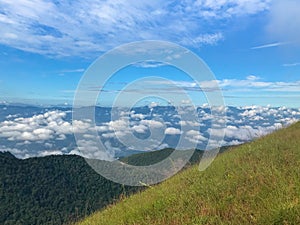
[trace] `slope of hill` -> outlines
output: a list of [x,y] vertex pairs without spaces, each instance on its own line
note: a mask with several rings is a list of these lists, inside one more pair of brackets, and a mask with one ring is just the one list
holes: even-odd
[[[21,160],[15,157],[10,152],[0,152],[0,224],[20,224],[24,225],[41,224],[54,224],[56,225],[73,222],[122,198],[145,188],[139,187],[129,187],[114,183],[99,175],[88,165],[82,157],[74,155],[62,155],[32,158]],[[173,149],[164,149],[159,151],[142,153],[123,158],[120,160],[133,165],[148,165],[159,161],[163,159],[173,152]],[[191,159],[191,163],[197,162],[203,153],[197,149]]]
[[196,166],[183,171],[172,178],[152,188],[124,199],[117,204],[109,206],[105,210],[98,212],[82,221],[78,225],[109,224],[152,224],[170,224],[174,225],[191,224],[300,224],[300,122],[287,128],[275,132],[251,143],[232,148],[227,152],[218,156],[209,168],[201,173]]

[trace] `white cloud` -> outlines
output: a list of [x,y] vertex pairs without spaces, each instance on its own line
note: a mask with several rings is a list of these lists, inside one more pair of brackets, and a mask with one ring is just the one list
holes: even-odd
[[300,62],[296,62],[298,63],[292,63],[284,64],[281,66],[288,67],[300,66]]
[[252,117],[256,116],[257,112],[256,110],[246,110],[243,112],[239,114],[243,117]]
[[[200,82],[199,87],[196,82],[192,81],[180,81],[172,82],[179,88],[175,88],[168,86],[168,81],[147,81],[147,92],[155,92],[159,91],[163,93],[165,92],[172,93],[180,95],[180,93],[178,93],[178,89],[181,88],[187,91],[191,91],[200,92],[204,91],[207,92],[220,91],[220,89],[227,91],[240,91],[244,92],[255,91],[257,94],[257,90],[264,91],[271,91],[294,92],[300,92],[300,80],[291,82],[281,81],[272,82],[270,81],[264,81],[258,76],[253,75],[249,75],[244,79],[233,79],[213,80],[209,80]],[[146,91],[145,89],[141,91]]]
[[[205,14],[209,16],[224,17],[229,17],[237,15],[254,14],[263,11],[268,10],[271,0],[196,0],[196,4],[201,6],[205,9],[207,9],[207,14]],[[215,13],[209,13],[209,11],[213,11]]]
[[59,72],[61,73],[81,73],[85,71],[85,69],[83,68],[79,68],[81,69],[73,69],[63,70]]
[[30,154],[29,154],[27,149],[23,150],[21,150],[17,148],[10,148],[3,145],[1,146],[0,147],[0,152],[7,152],[7,151],[11,153],[17,157],[20,158],[27,158],[35,156]]
[[156,129],[164,127],[164,124],[162,122],[155,120],[141,120],[140,123],[148,126],[154,128],[158,128]]
[[141,62],[133,64],[133,66],[143,68],[155,68],[168,65],[169,64],[161,63],[163,62],[148,61],[144,61],[142,62]]
[[133,131],[137,132],[138,133],[145,133],[148,129],[148,127],[144,125],[140,124],[141,125],[136,125],[132,127]]
[[188,46],[193,46],[195,47],[203,45],[214,45],[218,43],[219,42],[224,39],[224,37],[222,33],[218,32],[219,33],[210,34],[206,34],[194,37],[187,37],[180,41],[180,44]]
[[252,75],[249,75],[249,77],[248,75],[246,79],[249,80],[259,80],[260,78],[260,77]]
[[154,108],[158,106],[160,104],[156,102],[152,102],[149,104],[149,108]]
[[[80,73],[82,73],[86,70],[82,68],[79,69],[72,69],[62,70],[58,72],[59,77],[60,76],[63,76],[67,74]],[[67,93],[66,91],[63,92]]]
[[186,1],[166,1],[162,0],[152,1],[120,0],[116,1],[110,0],[99,1],[95,0],[61,1],[31,0],[24,0],[16,2],[3,0],[0,5],[5,11],[0,14],[0,24],[1,28],[0,43],[9,46],[26,51],[55,56],[80,56],[87,57],[99,52],[105,51],[120,44],[140,40],[166,40],[184,44],[188,46],[200,46],[204,44],[215,44],[224,38],[222,32],[215,32],[216,28],[208,29],[202,29],[208,20],[216,26],[218,20],[229,20],[233,17],[255,14],[269,9],[269,0],[224,0],[214,1],[210,0]]
[[187,99],[185,99],[181,101],[181,104],[188,104],[186,105],[191,104],[191,100]]
[[281,42],[275,42],[277,43],[266,44],[254,47],[250,48],[254,50],[256,49],[260,49],[269,48],[276,47],[284,45],[288,44],[287,43]]
[[100,149],[95,141],[91,140],[86,140],[82,139],[77,141],[78,147],[70,152],[70,154],[75,154],[80,155],[87,158],[96,159],[106,160],[110,161],[113,160],[114,154],[114,150],[113,148],[105,149]]
[[[0,137],[3,142],[0,149],[7,149],[22,158],[26,157],[47,155],[52,153],[57,154],[61,152],[65,154],[69,152],[79,154],[91,158],[111,159],[115,152],[119,152],[125,150],[155,150],[163,146],[173,147],[175,143],[167,141],[174,141],[177,135],[182,135],[186,148],[197,145],[203,147],[207,143],[210,131],[213,138],[218,137],[222,137],[224,133],[218,123],[226,123],[225,134],[225,139],[221,145],[239,144],[267,134],[275,130],[293,123],[300,119],[300,109],[293,109],[285,107],[275,108],[268,106],[264,107],[258,106],[249,106],[236,108],[230,107],[213,107],[216,113],[221,115],[225,110],[227,115],[222,117],[217,115],[215,119],[216,124],[211,128],[212,115],[210,113],[208,105],[204,105],[203,108],[199,108],[198,113],[198,117],[199,121],[189,120],[182,121],[174,112],[165,110],[155,109],[155,119],[147,119],[144,113],[132,111],[128,113],[122,113],[123,116],[116,120],[100,124],[96,129],[99,133],[100,140],[103,141],[106,148],[105,151],[100,150],[92,131],[91,121],[86,120],[78,121],[74,121],[73,125],[67,121],[67,116],[66,112],[58,111],[51,111],[25,118],[24,117],[10,118],[10,120],[0,122]],[[78,149],[74,145],[62,146],[55,145],[63,140],[71,140],[67,138],[75,132],[83,136],[79,142]],[[26,150],[36,145],[42,147],[36,152]],[[179,125],[183,127],[182,131],[175,127]],[[213,141],[214,147],[220,144]],[[150,133],[150,138],[143,138]],[[136,115],[133,119],[129,119],[132,115]],[[185,113],[190,114],[189,109]],[[164,117],[167,121],[162,121]]]
[[135,114],[137,113],[131,113],[130,117],[133,119],[140,119],[141,120],[145,118],[145,115],[144,115],[140,113]]
[[204,125],[202,124],[197,121],[191,121],[185,120],[187,121],[181,120],[180,119],[179,124],[180,126],[184,126],[197,127],[201,125]]
[[220,87],[224,89],[229,89],[230,87],[230,91],[238,91],[236,90],[245,91],[257,90],[266,91],[272,91],[293,92],[299,92],[300,90],[300,81],[289,82],[285,82],[281,81],[273,82],[259,81],[259,78],[255,76],[251,76],[250,78],[248,75],[247,79],[243,80],[233,79],[229,79],[219,80],[218,82]]
[[[108,139],[116,139],[122,143],[126,143],[127,147],[130,147],[134,149],[133,145],[140,146],[142,142],[138,142],[134,143],[135,141],[130,139],[137,138],[132,136],[134,133],[143,134],[149,131],[151,134],[151,130],[153,131],[152,136],[153,139],[148,141],[157,143],[156,133],[161,131],[166,126],[163,122],[155,120],[143,119],[146,116],[142,114],[130,113],[130,116],[123,116],[116,120],[104,123],[100,126],[96,127],[97,131],[101,132],[101,137]],[[140,119],[138,120],[130,120],[129,121],[130,117],[134,119]],[[140,148],[137,149],[141,150]],[[146,139],[145,142],[146,144]]]
[[194,143],[199,144],[207,140],[207,138],[202,135],[199,131],[195,130],[188,130],[190,131],[186,132],[186,136],[185,138],[191,142]]
[[229,142],[225,142],[224,145],[225,146],[231,146],[243,144],[244,142],[236,140],[233,140]]
[[164,133],[167,135],[177,135],[181,134],[181,130],[173,127],[170,127],[166,128]]
[[58,150],[54,150],[50,151],[46,150],[45,151],[41,151],[39,155],[39,156],[44,157],[42,156],[57,155],[61,155],[64,153],[62,151]]
[[43,141],[55,138],[62,140],[66,139],[65,135],[73,134],[73,132],[80,133],[86,132],[89,129],[91,129],[91,124],[87,121],[73,121],[73,124],[68,122],[64,121],[65,115],[66,117],[66,112],[56,111],[51,111],[43,114],[35,115],[31,117],[26,118],[20,117],[13,119],[15,120],[4,121],[0,123],[0,137],[5,138],[11,141]]

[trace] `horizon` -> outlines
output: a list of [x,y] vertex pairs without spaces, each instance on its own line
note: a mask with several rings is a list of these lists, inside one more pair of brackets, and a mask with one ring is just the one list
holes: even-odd
[[[0,2],[0,21],[1,28],[0,49],[0,64],[2,69],[0,73],[0,102],[53,105],[61,104],[73,104],[74,94],[80,81],[90,66],[98,58],[110,50],[127,43],[146,40],[161,40],[175,43],[184,47],[203,59],[215,76],[218,85],[223,94],[226,105],[237,106],[250,105],[300,107],[300,51],[299,32],[296,28],[300,26],[299,9],[295,0],[282,1],[278,0],[246,1],[192,1],[173,3],[167,1],[149,2],[122,1],[116,2],[108,1],[102,3],[92,0],[87,4],[80,0],[75,3],[37,0],[34,5],[28,1],[17,4],[8,1]],[[105,87],[91,87],[93,91],[105,90],[101,105],[109,106],[118,92],[127,85],[142,77],[159,76],[173,81],[190,95],[197,105],[205,104],[205,98],[197,99],[204,94],[191,79],[179,69],[160,62],[139,62],[121,69],[114,74]],[[79,12],[81,8],[87,10],[85,16]],[[78,29],[70,29],[74,24],[78,24]],[[120,7],[124,10],[121,14],[117,12]],[[140,86],[137,93],[144,89]],[[201,88],[206,88],[205,82]],[[289,21],[293,21],[292,26]]]
[[[256,108],[281,108],[296,109],[300,109],[300,107],[289,107],[285,105],[278,105],[276,106],[268,104],[269,105],[254,105],[256,104],[248,105],[242,105],[238,106],[232,105],[226,105],[222,106],[218,105],[209,105],[208,103],[204,103],[201,105],[187,104],[176,106],[178,105],[164,104],[157,104],[157,102],[153,102],[149,103],[145,103],[144,105],[139,105],[131,107],[124,105],[126,106],[119,106],[113,105],[115,106],[105,105],[83,105],[79,107],[86,108],[84,107],[90,108],[88,107],[109,108],[131,108],[129,109],[148,107],[148,108],[155,107],[190,107],[202,108],[225,107],[225,109],[232,107],[233,108],[247,109]],[[0,105],[7,106],[33,107],[44,108],[46,108],[44,109],[57,107],[62,108],[73,108],[73,104],[51,104],[45,105],[47,104],[30,103],[32,104],[17,102],[10,102],[2,101],[4,102],[0,102]],[[155,106],[151,106],[151,104],[155,104]]]
[[[90,119],[80,112],[85,112],[91,108],[86,107],[75,109],[75,113],[84,116],[79,118],[74,117],[74,108],[65,106],[61,107],[57,106],[47,107],[6,104],[0,106],[0,151],[9,151],[19,158],[24,158],[57,154],[75,154],[94,158],[108,159],[105,155],[98,155],[94,148],[98,145],[91,140],[101,140],[103,149],[109,156],[117,157],[133,153],[132,150],[149,152],[166,148],[188,149],[195,148],[205,150],[223,146],[236,145],[248,142],[294,123],[300,120],[300,108],[248,106],[242,107],[211,107],[207,104],[196,108],[188,106],[182,110],[173,106],[161,106],[152,104],[147,106],[130,108],[126,107],[95,107],[95,117]],[[180,139],[186,140],[183,146],[177,145]],[[194,118],[189,115],[196,113]],[[212,142],[209,147],[208,141]],[[95,129],[96,133],[92,133]]]

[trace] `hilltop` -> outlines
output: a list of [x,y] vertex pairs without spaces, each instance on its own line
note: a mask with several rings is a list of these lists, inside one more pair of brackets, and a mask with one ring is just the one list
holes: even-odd
[[283,129],[249,143],[236,147],[232,147],[227,151],[216,158],[209,168],[202,172],[199,171],[196,165],[184,170],[170,179],[160,184],[131,196],[111,205],[78,223],[78,225],[109,224],[146,224],[170,224],[174,225],[191,224],[300,224],[300,122]]

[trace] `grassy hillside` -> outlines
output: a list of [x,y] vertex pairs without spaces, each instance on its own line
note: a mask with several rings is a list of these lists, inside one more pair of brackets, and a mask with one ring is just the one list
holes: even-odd
[[83,220],[79,225],[96,224],[112,225],[117,224],[134,224],[138,225],[169,224],[175,225],[190,224],[294,224],[300,224],[300,122],[288,128],[281,130],[250,143],[234,148],[218,156],[209,168],[203,172],[199,172],[196,165],[183,171],[172,178],[158,185],[127,198]]

